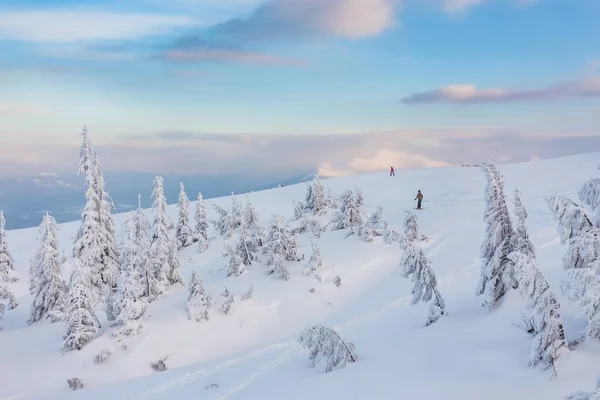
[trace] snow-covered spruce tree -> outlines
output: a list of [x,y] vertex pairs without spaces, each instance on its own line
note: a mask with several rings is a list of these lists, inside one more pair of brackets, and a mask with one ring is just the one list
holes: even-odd
[[581,235],[583,233],[594,231],[594,226],[590,219],[586,214],[584,208],[567,198],[559,195],[554,195],[546,198],[550,210],[554,215],[558,223],[558,231],[560,235],[561,244],[566,244],[569,240]]
[[356,188],[356,206],[359,208],[364,206],[364,197],[362,191],[358,188]]
[[521,192],[517,189],[515,189],[514,200],[514,207],[513,212],[517,219],[517,224],[514,237],[513,235],[513,248],[525,254],[528,254],[535,257],[535,250],[533,245],[529,238],[529,237],[526,225],[526,220],[528,216],[526,209],[521,200]]
[[308,265],[309,269],[308,273],[310,274],[318,272],[322,267],[323,265],[322,257],[319,249],[316,243],[313,239],[313,241],[311,241],[312,252]]
[[316,215],[323,214],[327,209],[327,200],[325,196],[324,187],[320,181],[318,175],[315,175],[312,182],[307,185],[307,189],[305,199],[305,209],[307,212],[311,212]]
[[305,207],[303,203],[302,202],[298,202],[295,204],[294,211],[294,216],[295,220],[297,220],[301,219],[304,215],[304,209]]
[[565,398],[565,400],[600,400],[600,380],[597,381],[595,390],[592,392],[588,392],[580,391],[573,394]]
[[228,248],[229,260],[227,274],[228,277],[233,276],[238,276],[242,274],[246,270],[246,266],[238,253],[236,249]]
[[584,339],[600,341],[600,276],[597,274],[599,269],[596,261],[595,265],[589,267],[573,269],[567,271],[567,282],[566,289],[569,300],[578,303],[588,320],[588,324],[584,334]]
[[225,291],[220,295],[226,298],[225,299],[222,304],[222,313],[226,315],[230,313],[232,306],[235,301],[232,293],[225,286]]
[[154,181],[154,188],[153,195],[154,199],[153,206],[153,219],[152,230],[153,234],[151,248],[151,254],[153,269],[157,283],[156,289],[158,290],[158,294],[162,294],[166,290],[169,285],[169,281],[170,265],[169,260],[171,253],[172,244],[169,235],[169,229],[170,221],[167,214],[167,205],[163,185],[163,177],[157,176]]
[[3,211],[0,211],[0,279],[6,282],[10,281],[10,273],[15,269],[14,265],[14,261],[9,250],[6,235],[6,231],[5,227],[6,223]]
[[176,234],[178,250],[190,246],[193,242],[193,233],[190,227],[189,216],[189,200],[185,191],[184,183],[180,183],[180,190],[178,206],[178,218],[176,228]]
[[[83,136],[82,144],[80,148],[80,157],[78,167],[78,175],[85,175],[88,189],[91,185],[95,187],[95,179],[94,174],[95,170],[93,165],[94,159],[94,153],[91,142],[88,135],[86,126],[84,126],[82,132],[82,138]],[[82,234],[83,228],[83,222],[77,233],[74,241],[75,245],[73,249],[73,258],[78,257],[81,250],[77,245]]]
[[100,229],[97,207],[98,202],[97,193],[94,189],[93,185],[89,185],[86,194],[86,204],[82,216],[81,234],[75,245],[77,249],[77,259],[87,271],[84,275],[86,279],[90,280],[86,286],[91,292],[89,298],[93,305],[98,304],[102,298],[104,285],[102,279],[103,274],[102,251],[102,243],[100,237]]
[[[114,208],[114,205],[105,188],[105,184],[102,165],[96,152],[93,161],[93,169],[95,188],[98,200],[99,234],[101,252],[102,272],[102,280],[105,300],[116,292],[116,287],[117,281],[120,271],[120,259],[116,243],[114,224],[111,213]],[[108,320],[113,320],[114,316],[109,307],[106,308]]]
[[350,231],[348,235],[359,234],[363,226],[363,220],[361,211],[356,202],[356,196],[352,190],[346,190],[342,195],[341,199],[342,203],[339,210],[332,216],[332,230],[340,230],[349,229]]
[[412,305],[422,302],[426,303],[431,301],[430,305],[429,314],[426,324],[428,326],[436,321],[442,316],[447,314],[445,303],[438,289],[436,277],[431,265],[431,261],[424,253],[421,247],[404,238],[400,246],[405,250],[400,263],[403,276],[410,279],[414,283],[412,291],[413,298]]
[[173,285],[177,283],[184,285],[183,279],[180,273],[180,262],[179,253],[177,247],[177,241],[173,236],[171,243],[169,254],[167,261],[169,270],[167,276],[169,284]]
[[240,237],[235,251],[244,265],[249,266],[254,262],[260,262],[258,257],[259,245],[259,236],[248,229],[246,229],[246,221],[241,224]]
[[579,200],[584,204],[590,207],[591,211],[596,214],[596,220],[600,209],[600,178],[592,178],[585,183],[580,190],[578,194]]
[[332,190],[333,189],[329,188],[326,200],[326,206],[331,209],[336,209],[337,207],[337,201],[332,192]]
[[243,216],[243,214],[235,195],[232,195],[232,202],[230,210],[228,211],[217,205],[213,204],[214,209],[219,215],[219,219],[213,222],[215,228],[220,235],[225,238],[229,238],[233,233],[240,226]]
[[541,364],[548,368],[554,366],[561,353],[567,351],[567,347],[560,312],[560,306],[546,279],[537,266],[533,253],[519,251],[509,254],[508,258],[512,261],[519,280],[519,290],[527,302],[528,313],[532,317],[534,332],[534,338],[529,361],[531,368]]
[[148,302],[152,301],[160,295],[163,285],[157,279],[154,270],[154,266],[152,262],[151,246],[152,240],[152,224],[146,215],[141,205],[141,198],[139,198],[139,204],[138,208],[133,214],[132,223],[135,234],[132,249],[135,249],[134,270],[139,279],[141,290],[141,296]]
[[383,208],[380,206],[378,206],[375,212],[373,212],[365,224],[362,230],[362,236],[365,241],[370,242],[377,236],[383,236],[388,229],[388,224],[384,221],[383,216]]
[[246,195],[246,206],[244,214],[244,225],[247,233],[256,243],[258,247],[263,247],[265,234],[263,230],[260,225],[258,216],[254,207],[250,201],[249,197]]
[[327,358],[326,373],[330,372],[336,369],[343,369],[347,364],[356,362],[358,358],[355,352],[355,348],[354,344],[343,340],[334,330],[329,327],[322,325],[316,325],[302,331],[298,339],[299,343],[310,352],[309,356],[311,364],[311,367],[315,367],[318,362],[323,358]]
[[195,214],[195,223],[194,236],[198,243],[198,251],[202,253],[206,251],[208,247],[208,222],[206,210],[204,201],[203,196],[199,192],[197,200]]
[[201,321],[202,319],[209,320],[209,310],[212,305],[212,299],[210,295],[203,286],[200,275],[195,270],[192,274],[189,284],[188,291],[188,298],[186,311],[190,320]]
[[408,241],[416,241],[418,238],[418,223],[416,214],[412,210],[407,212],[407,214],[404,220],[404,235]]
[[88,283],[93,280],[89,276],[91,272],[89,265],[92,260],[84,259],[76,259],[68,290],[66,313],[64,322],[66,326],[66,330],[63,337],[64,339],[62,346],[65,351],[76,350],[81,350],[85,344],[94,339],[100,326],[99,322],[94,312],[93,305],[90,295],[92,293],[92,289]]
[[514,234],[505,196],[503,179],[501,174],[492,162],[484,162],[482,167],[487,179],[487,185],[485,191],[485,198],[486,206],[484,214],[485,228],[485,237],[481,247],[481,276],[478,284],[477,295],[485,295],[486,299],[484,303],[490,310],[494,308],[498,300],[503,297],[510,287],[517,288],[518,283],[514,275],[512,262],[507,257],[512,251],[511,241]]
[[136,228],[133,221],[129,221],[126,227],[126,233],[125,246],[130,247],[127,251],[127,256],[122,265],[121,271],[117,283],[117,288],[114,298],[112,309],[115,316],[116,325],[120,327],[116,333],[117,336],[125,335],[130,336],[138,334],[143,329],[141,320],[147,309],[147,303],[142,297],[143,291],[143,287],[140,283],[140,277],[139,272],[136,268],[140,257],[136,243]]
[[30,272],[35,275],[30,276],[30,286],[33,290],[33,299],[31,305],[30,317],[28,322],[31,324],[46,318],[53,322],[57,322],[61,320],[65,311],[66,295],[66,284],[62,278],[62,272],[63,260],[59,248],[57,221],[50,214],[46,214],[39,229],[39,238],[43,240],[38,244],[38,248],[32,261]]
[[283,222],[283,218],[276,213],[272,218],[265,246],[264,251],[268,256],[267,264],[269,267],[267,274],[272,274],[280,276],[285,280],[289,279],[289,272],[286,263],[289,261],[297,261],[298,242],[297,237]]
[[10,289],[8,283],[0,281],[0,317],[7,309],[10,310],[16,308],[18,305],[16,298]]

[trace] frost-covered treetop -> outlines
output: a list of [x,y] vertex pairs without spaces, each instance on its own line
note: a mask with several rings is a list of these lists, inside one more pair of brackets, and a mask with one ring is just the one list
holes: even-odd
[[584,232],[588,232],[593,229],[593,224],[586,214],[583,208],[568,198],[558,195],[553,195],[546,198],[549,207],[558,222],[558,229],[562,244]]

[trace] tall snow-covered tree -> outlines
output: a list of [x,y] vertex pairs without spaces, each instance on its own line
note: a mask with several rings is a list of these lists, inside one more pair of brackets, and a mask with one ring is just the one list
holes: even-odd
[[65,351],[76,350],[81,350],[85,344],[94,339],[100,326],[99,322],[94,312],[93,304],[90,296],[92,289],[88,283],[93,280],[89,276],[91,273],[89,260],[83,259],[76,259],[68,290],[67,303],[65,318],[66,329],[63,337],[64,339],[62,346]]
[[486,206],[484,214],[485,228],[485,237],[481,247],[481,274],[476,295],[486,295],[485,305],[490,309],[494,308],[497,302],[512,287],[517,289],[518,283],[514,275],[513,264],[507,257],[512,251],[512,238],[514,234],[504,191],[504,184],[502,174],[492,162],[484,162],[482,167],[487,179],[487,185],[485,191],[485,198]]
[[[151,244],[153,236],[152,229],[152,224],[146,215],[141,205],[141,198],[140,196],[138,209],[133,213],[132,220],[132,227],[134,230],[134,242],[130,247],[134,253],[134,270],[139,279],[141,290],[141,296],[148,301],[152,301],[160,295],[162,288],[162,283],[157,280],[154,270],[154,266],[152,262]],[[125,264],[125,257],[122,256],[123,264]],[[122,247],[126,250],[129,246],[126,245]]]
[[404,239],[400,246],[405,250],[400,264],[403,276],[410,279],[414,283],[412,291],[413,298],[412,301],[413,306],[419,302],[431,302],[426,326],[436,322],[439,318],[447,313],[445,303],[438,289],[436,277],[431,265],[431,261],[424,253],[421,247],[416,245],[410,240]]
[[14,260],[9,250],[6,235],[6,231],[5,227],[6,223],[3,211],[0,211],[0,280],[6,281],[6,282],[10,281],[10,273],[15,269],[14,264]]
[[364,240],[368,242],[372,241],[374,237],[379,236],[385,235],[389,228],[383,217],[383,208],[380,206],[378,206],[375,212],[373,212],[365,224],[362,230],[362,235]]
[[418,238],[418,223],[416,213],[409,211],[406,216],[404,220],[404,234],[407,240],[412,241],[416,241]]
[[195,224],[194,235],[198,243],[198,248],[199,252],[203,252],[207,250],[208,246],[208,222],[204,199],[200,192],[197,199],[195,214]]
[[260,244],[258,235],[252,232],[246,228],[246,221],[241,224],[240,236],[235,252],[240,258],[241,262],[246,266],[250,266],[254,262],[259,262],[258,253]]
[[305,199],[305,210],[317,215],[318,214],[323,214],[327,209],[327,200],[325,194],[324,187],[319,179],[318,175],[315,175],[312,182],[307,185],[307,189]]
[[268,274],[272,274],[280,276],[285,280],[289,279],[290,275],[286,263],[289,261],[295,261],[297,258],[298,243],[297,236],[283,223],[283,219],[280,215],[276,214],[272,217],[264,250],[268,256],[267,265],[269,265]]
[[184,285],[183,279],[180,273],[180,264],[179,253],[177,247],[177,243],[175,238],[173,238],[171,244],[167,261],[168,263],[168,274],[167,276],[169,284],[173,285],[177,283]]
[[260,225],[258,216],[256,211],[248,196],[246,198],[246,206],[244,214],[244,226],[246,230],[248,235],[252,237],[258,247],[262,247],[265,235],[263,230]]
[[57,322],[61,320],[65,311],[66,293],[66,284],[62,278],[62,273],[63,259],[59,250],[58,231],[56,220],[47,213],[43,219],[38,232],[38,248],[32,261],[30,269],[30,281],[29,286],[32,291],[33,299],[31,305],[31,309],[29,323],[34,323],[43,319],[48,318],[53,322]]
[[328,192],[326,199],[326,206],[331,209],[333,209],[337,208],[337,201],[335,197],[332,192],[332,189],[330,188],[329,187]]
[[85,286],[91,290],[90,300],[94,306],[102,300],[104,284],[102,280],[104,265],[102,261],[102,244],[100,236],[101,229],[99,225],[99,221],[97,207],[98,202],[97,193],[90,184],[86,193],[86,204],[82,216],[81,234],[75,246],[78,249],[76,258],[88,272],[82,276],[91,281]]
[[176,228],[176,234],[178,249],[181,249],[190,246],[193,242],[193,233],[190,227],[189,216],[189,200],[185,191],[184,183],[180,183],[180,190],[178,206],[178,218]]
[[519,250],[512,253],[508,256],[515,265],[515,269],[519,280],[519,290],[527,302],[527,309],[533,322],[534,334],[534,339],[530,355],[529,366],[534,367],[541,363],[547,367],[554,367],[556,361],[567,349],[560,311],[560,306],[546,279],[537,266],[534,254],[525,249],[525,251]]
[[356,188],[356,206],[359,208],[364,206],[364,197],[362,191],[358,188]]
[[521,192],[516,188],[514,195],[514,207],[513,212],[517,219],[517,224],[513,238],[513,248],[525,254],[529,254],[535,257],[535,250],[533,245],[529,238],[529,237],[526,225],[526,220],[528,216],[526,209],[521,200]]
[[153,206],[153,219],[152,228],[153,234],[151,248],[151,254],[153,269],[157,283],[156,288],[159,294],[163,293],[169,285],[169,280],[170,266],[169,261],[171,250],[171,241],[169,235],[169,230],[170,220],[167,214],[167,205],[164,193],[163,180],[162,176],[157,176],[154,181],[154,188],[153,195],[154,199]]
[[194,271],[189,282],[187,307],[186,309],[190,320],[201,321],[202,319],[209,320],[209,310],[212,305],[212,299],[209,293],[204,288],[200,275],[195,271]]
[[322,357],[327,359],[326,372],[344,368],[347,364],[356,362],[358,358],[356,354],[354,344],[343,340],[334,330],[329,327],[322,325],[316,325],[302,331],[298,339],[299,342],[302,346],[310,351],[309,355],[311,363],[311,367],[315,367]]
[[125,255],[119,277],[117,281],[117,286],[112,309],[115,316],[116,325],[120,327],[117,334],[129,336],[134,335],[140,332],[142,328],[141,319],[145,313],[147,308],[147,303],[143,297],[143,287],[140,283],[140,273],[138,266],[141,260],[136,235],[136,225],[132,218],[126,225],[124,241]]
[[356,196],[352,190],[346,190],[342,195],[341,199],[342,203],[339,210],[332,217],[332,230],[337,230],[350,229],[350,234],[359,233],[363,226],[363,219],[361,211],[356,202]]
[[114,224],[111,213],[114,208],[114,204],[105,188],[105,184],[102,166],[98,154],[94,153],[93,170],[95,189],[97,194],[98,204],[99,232],[99,236],[101,249],[102,271],[102,281],[104,286],[105,294],[114,293],[116,289],[116,282],[118,278],[120,270],[120,260],[116,243]]

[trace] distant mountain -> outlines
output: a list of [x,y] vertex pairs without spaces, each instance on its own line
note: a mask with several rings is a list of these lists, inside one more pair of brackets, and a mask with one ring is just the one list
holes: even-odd
[[[78,220],[85,203],[84,193],[85,189],[84,178],[75,174],[60,175],[49,173],[45,173],[38,176],[19,178],[0,178],[0,209],[4,210],[8,229],[18,229],[36,226],[40,223],[43,214],[48,211],[61,223]],[[245,193],[298,183],[312,179],[316,171],[309,171],[293,176],[282,176],[215,175],[163,175],[165,182],[165,192],[168,202],[172,204],[177,202],[179,193],[179,183],[183,182],[190,199],[195,199],[200,191],[205,198],[221,197],[233,193]],[[130,171],[105,172],[106,187],[115,205],[115,212],[125,212],[137,207],[137,195],[141,194],[143,207],[150,208],[152,200],[151,196],[155,174]]]

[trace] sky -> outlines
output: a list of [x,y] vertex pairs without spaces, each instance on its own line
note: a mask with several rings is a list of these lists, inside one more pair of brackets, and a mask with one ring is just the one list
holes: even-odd
[[216,174],[222,172],[266,173],[272,170],[295,172],[314,169],[333,176],[390,169],[475,163],[489,158],[497,162],[523,161],[600,150],[600,2],[596,0],[33,0],[2,0],[0,10],[0,176],[75,171],[81,130],[85,124],[107,170]]

